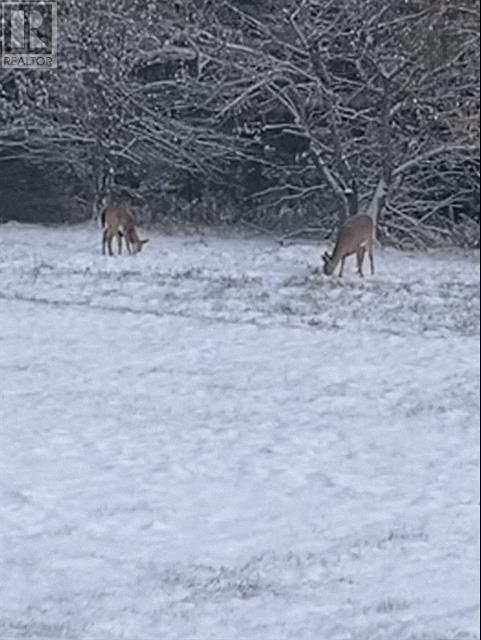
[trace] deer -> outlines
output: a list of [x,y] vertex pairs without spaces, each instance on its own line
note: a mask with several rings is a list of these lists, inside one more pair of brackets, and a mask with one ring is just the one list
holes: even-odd
[[140,252],[149,241],[140,239],[136,230],[134,218],[125,206],[111,206],[104,209],[101,217],[101,221],[103,230],[102,247],[102,252],[105,256],[107,247],[110,257],[113,253],[112,244],[114,237],[117,237],[119,256],[122,252],[122,239],[124,240],[129,254],[132,255]]
[[364,277],[363,266],[366,252],[369,253],[371,268],[371,275],[375,274],[374,256],[375,232],[375,225],[373,219],[368,215],[358,214],[349,218],[341,228],[338,234],[337,241],[333,254],[326,253],[322,256],[324,264],[324,274],[329,276],[333,275],[340,262],[341,264],[340,277],[343,277],[346,260],[349,256],[356,254],[357,258],[358,272],[362,279]]

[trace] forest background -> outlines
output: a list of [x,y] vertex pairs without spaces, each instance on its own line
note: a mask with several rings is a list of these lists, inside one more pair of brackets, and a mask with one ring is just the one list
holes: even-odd
[[150,2],[143,0],[66,0],[59,5],[59,68],[48,72],[0,69],[0,219],[28,222],[79,222],[96,216],[103,197],[129,201],[143,224],[241,225],[283,236],[326,236],[347,214],[364,211],[378,217],[382,239],[401,246],[438,244],[479,245],[480,47],[480,1],[474,0],[177,0]]

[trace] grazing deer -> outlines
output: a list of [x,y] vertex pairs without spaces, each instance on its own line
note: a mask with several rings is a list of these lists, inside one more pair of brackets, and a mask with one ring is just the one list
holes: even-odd
[[324,274],[332,276],[340,262],[341,264],[340,277],[342,277],[344,272],[346,258],[356,253],[359,276],[364,277],[363,271],[363,267],[366,251],[368,251],[370,260],[372,276],[375,272],[374,259],[375,229],[373,219],[368,215],[355,215],[348,219],[339,232],[335,249],[332,255],[326,252],[323,256],[324,266]]
[[103,255],[106,255],[106,249],[108,246],[109,255],[113,256],[112,244],[114,237],[117,237],[119,255],[122,253],[122,239],[124,239],[127,249],[130,255],[140,252],[145,244],[150,240],[141,240],[137,233],[133,216],[124,206],[119,207],[107,207],[102,214],[101,219],[103,231],[102,248]]

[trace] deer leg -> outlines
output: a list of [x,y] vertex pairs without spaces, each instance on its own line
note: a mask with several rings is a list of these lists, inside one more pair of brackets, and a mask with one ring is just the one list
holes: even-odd
[[122,253],[122,234],[120,233],[117,234],[118,252],[120,256]]
[[339,273],[340,278],[342,278],[344,273],[346,262],[347,256],[344,256],[341,262],[341,266],[340,275]]
[[358,268],[358,272],[361,278],[365,277],[364,276],[363,271],[363,267],[366,251],[365,247],[360,247],[357,253]]
[[374,249],[372,244],[370,244],[369,249],[369,256],[371,268],[371,275],[375,275],[375,271],[374,254]]
[[108,240],[107,245],[108,243],[108,248],[109,256],[113,256],[113,250],[112,246],[113,240],[113,234],[109,232],[108,235]]

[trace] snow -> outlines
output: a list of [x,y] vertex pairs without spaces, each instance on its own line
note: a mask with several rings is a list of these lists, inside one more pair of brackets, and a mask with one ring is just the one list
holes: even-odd
[[351,272],[343,283],[315,273],[322,247],[304,244],[281,248],[265,239],[150,233],[152,241],[141,255],[110,258],[99,256],[99,232],[89,227],[64,229],[3,225],[0,236],[0,639],[145,640],[470,640],[479,639],[479,259],[464,254],[403,254],[390,250],[377,252],[378,275],[362,282]]

